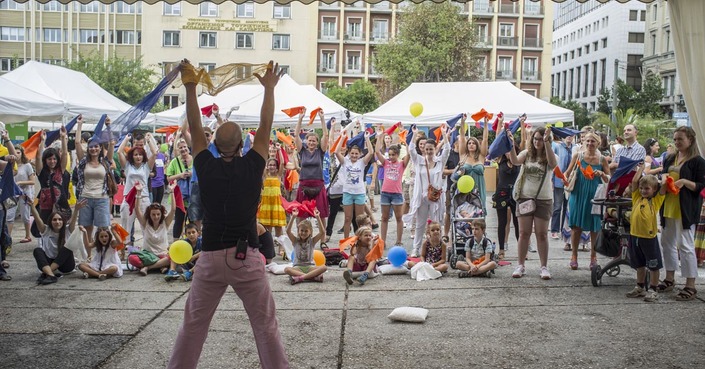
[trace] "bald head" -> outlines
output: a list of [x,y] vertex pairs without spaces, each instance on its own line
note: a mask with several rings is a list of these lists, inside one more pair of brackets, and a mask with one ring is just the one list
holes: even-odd
[[227,121],[222,124],[221,126],[216,129],[214,142],[222,157],[225,159],[240,155],[240,151],[243,146],[242,131],[239,125],[233,122]]

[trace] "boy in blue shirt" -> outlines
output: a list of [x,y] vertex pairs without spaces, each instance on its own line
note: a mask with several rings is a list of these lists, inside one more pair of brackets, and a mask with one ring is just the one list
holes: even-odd
[[202,240],[198,226],[193,223],[188,223],[185,228],[185,233],[186,237],[184,240],[190,244],[193,250],[193,255],[187,264],[180,264],[183,272],[180,276],[176,270],[176,265],[175,261],[171,261],[170,268],[164,278],[169,281],[181,278],[185,281],[190,281],[192,278],[195,271],[196,262],[200,256]]

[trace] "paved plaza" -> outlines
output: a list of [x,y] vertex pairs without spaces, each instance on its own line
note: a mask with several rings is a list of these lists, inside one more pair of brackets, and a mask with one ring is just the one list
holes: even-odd
[[[705,270],[701,268],[697,286],[702,296],[692,302],[676,302],[670,294],[662,294],[657,304],[623,297],[633,286],[635,273],[624,265],[618,277],[603,276],[601,288],[591,286],[588,252],[579,253],[580,270],[572,271],[568,269],[569,253],[562,250],[563,242],[550,240],[549,266],[554,278],[547,282],[539,278],[538,254],[530,252],[525,278],[512,280],[511,273],[516,263],[516,241],[510,240],[508,258],[512,265],[499,268],[493,278],[458,279],[456,270],[437,280],[417,282],[406,276],[383,276],[369,280],[365,286],[345,284],[339,267],[333,267],[324,275],[324,283],[304,283],[291,286],[287,277],[268,274],[278,309],[278,320],[292,368],[465,368],[472,367],[519,368],[589,368],[604,367],[627,368],[692,368],[704,366],[705,308]],[[0,354],[2,368],[155,368],[166,366],[182,316],[190,284],[182,281],[166,282],[157,273],[144,277],[129,271],[120,279],[102,281],[79,279],[80,272],[63,276],[56,285],[36,286],[38,272],[31,252],[35,244],[15,244],[9,257],[11,282],[0,282]],[[256,368],[260,366],[249,321],[236,294],[230,289],[223,299],[211,325],[199,368]],[[424,324],[392,323],[386,316],[400,305],[421,307],[431,310]],[[487,229],[491,238],[496,239],[496,213],[491,209]],[[411,251],[410,230],[405,230],[404,245]],[[21,224],[12,237],[21,240]],[[608,260],[600,256],[601,265]]]

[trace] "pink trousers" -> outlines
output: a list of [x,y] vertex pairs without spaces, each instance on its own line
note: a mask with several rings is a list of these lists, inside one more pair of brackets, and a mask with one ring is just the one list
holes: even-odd
[[203,251],[198,261],[198,272],[194,276],[189,295],[185,306],[184,319],[179,331],[168,366],[175,369],[196,368],[208,333],[209,326],[218,305],[228,286],[232,287],[241,300],[248,315],[254,335],[262,368],[269,369],[289,368],[288,359],[284,349],[276,317],[276,307],[265,271],[263,262],[258,249],[248,248],[246,260],[235,260],[235,247],[224,250]]

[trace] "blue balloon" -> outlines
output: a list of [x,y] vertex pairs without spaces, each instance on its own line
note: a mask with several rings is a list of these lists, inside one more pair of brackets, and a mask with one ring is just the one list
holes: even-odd
[[294,263],[295,261],[295,250],[292,250],[290,257],[291,262]]
[[396,267],[402,266],[407,259],[407,253],[406,249],[400,246],[393,246],[389,251],[387,256],[392,265]]

